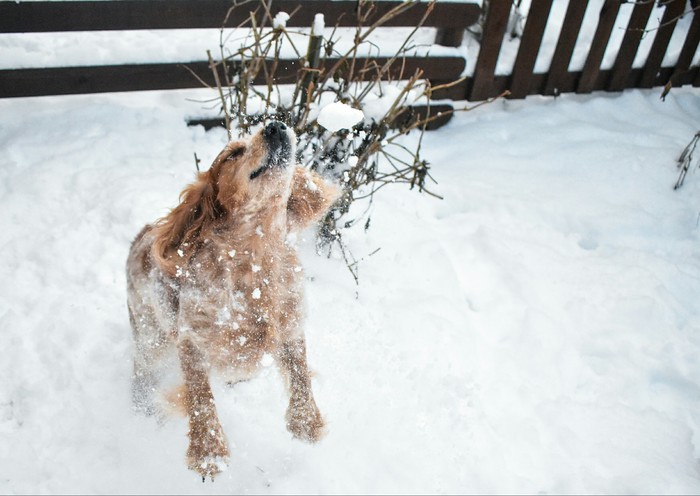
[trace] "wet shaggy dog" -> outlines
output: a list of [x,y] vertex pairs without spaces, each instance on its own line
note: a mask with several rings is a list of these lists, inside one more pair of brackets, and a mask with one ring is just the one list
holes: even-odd
[[302,274],[294,247],[293,234],[323,216],[337,197],[338,189],[314,173],[293,165],[296,136],[283,123],[272,122],[251,138],[229,142],[207,171],[198,174],[196,181],[182,190],[180,204],[156,224],[146,226],[133,241],[127,263],[128,309],[135,342],[133,397],[135,407],[148,414],[158,413],[157,393],[167,393],[165,378],[169,363],[177,363],[179,381],[170,397],[177,397],[189,418],[187,462],[190,469],[211,478],[226,467],[229,453],[209,382],[211,371],[232,383],[251,376],[266,357],[273,357],[285,377],[290,397],[286,415],[287,428],[296,438],[315,443],[323,434],[324,422],[314,401],[306,359],[305,339],[301,328]]

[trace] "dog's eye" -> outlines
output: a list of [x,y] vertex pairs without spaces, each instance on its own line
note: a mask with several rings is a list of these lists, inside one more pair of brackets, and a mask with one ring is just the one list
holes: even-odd
[[240,156],[245,152],[245,148],[243,147],[239,147],[235,149],[227,156],[226,160],[232,160]]

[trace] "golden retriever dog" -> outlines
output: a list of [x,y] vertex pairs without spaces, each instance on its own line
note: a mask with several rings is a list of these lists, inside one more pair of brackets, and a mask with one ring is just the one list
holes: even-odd
[[187,465],[205,478],[214,476],[227,467],[229,452],[209,382],[211,372],[231,383],[250,377],[262,363],[276,361],[290,392],[285,424],[294,437],[313,443],[321,438],[325,424],[313,397],[307,364],[305,340],[301,326],[303,277],[294,246],[294,234],[322,217],[338,197],[338,188],[322,179],[318,174],[294,165],[296,136],[281,122],[272,122],[248,139],[229,142],[207,171],[198,173],[196,180],[182,191],[179,205],[153,225],[147,225],[132,242],[127,264],[128,310],[135,343],[135,353],[132,389],[135,408],[148,414],[161,413],[156,396],[167,397],[168,364],[177,364],[177,382],[168,386],[189,418]]

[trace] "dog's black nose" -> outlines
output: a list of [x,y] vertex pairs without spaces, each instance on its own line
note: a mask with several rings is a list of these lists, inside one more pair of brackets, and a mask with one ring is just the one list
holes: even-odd
[[264,138],[267,143],[269,152],[276,154],[286,151],[290,148],[290,139],[287,133],[287,126],[281,122],[277,121],[273,121],[266,126],[263,132]]
[[287,127],[284,123],[277,121],[273,121],[266,126],[264,133],[265,137],[270,138],[274,138],[275,136],[279,136],[285,134],[286,136],[286,131]]

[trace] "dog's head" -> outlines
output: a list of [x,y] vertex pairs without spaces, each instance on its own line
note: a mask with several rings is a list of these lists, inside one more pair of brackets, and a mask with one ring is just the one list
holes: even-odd
[[206,175],[220,208],[230,212],[243,208],[262,208],[269,207],[269,201],[274,198],[282,199],[288,197],[291,174],[291,164],[294,158],[296,138],[292,130],[282,123],[276,121],[270,123],[250,138],[230,142],[217,157]]
[[260,213],[271,214],[275,212],[285,213],[291,189],[296,138],[292,130],[280,122],[271,122],[250,138],[229,142],[207,171],[198,173],[196,181],[185,188],[180,196],[180,204],[157,223],[153,253],[165,268],[171,265],[168,261],[174,259],[175,253],[183,246],[189,246],[205,230],[218,223],[224,223],[232,219],[246,217]]

